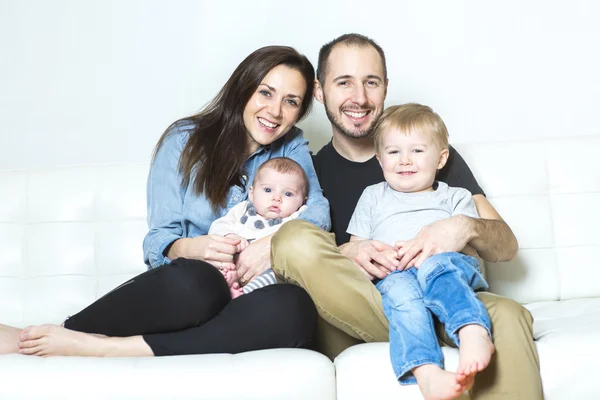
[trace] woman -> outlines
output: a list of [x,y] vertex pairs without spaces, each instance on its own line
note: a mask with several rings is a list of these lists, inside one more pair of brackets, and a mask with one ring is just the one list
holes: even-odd
[[[313,338],[317,315],[314,305],[305,291],[293,285],[283,284],[268,286],[232,301],[226,281],[218,269],[233,261],[238,241],[207,234],[210,224],[246,198],[248,187],[259,165],[270,158],[284,156],[294,159],[305,169],[310,183],[307,210],[299,217],[329,230],[329,206],[322,194],[302,132],[293,125],[309,112],[312,102],[314,71],[309,59],[289,47],[271,46],[256,50],[241,63],[213,101],[198,114],[175,122],[163,134],[157,145],[149,176],[147,188],[149,231],[144,241],[144,256],[150,270],[125,283],[65,322],[63,327],[47,325],[18,329],[0,325],[0,352],[17,352],[30,355],[140,356],[215,353],[234,353],[267,348],[307,346]],[[235,260],[241,283],[247,282],[270,267],[270,236],[250,244]]]

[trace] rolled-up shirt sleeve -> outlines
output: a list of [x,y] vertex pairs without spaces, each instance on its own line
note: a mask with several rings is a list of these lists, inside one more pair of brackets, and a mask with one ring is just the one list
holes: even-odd
[[144,260],[151,268],[155,268],[171,261],[164,254],[167,247],[176,240],[182,238],[183,233],[182,222],[182,212],[186,189],[181,184],[181,177],[178,171],[178,164],[184,145],[184,140],[187,140],[187,134],[179,132],[174,127],[175,132],[166,137],[157,152],[151,165],[147,183],[147,219],[149,230],[143,242]]
[[302,212],[298,218],[305,220],[327,231],[331,229],[331,221],[329,203],[324,196],[317,177],[312,160],[311,154],[308,146],[308,142],[304,137],[302,131],[298,128],[294,128],[299,131],[293,138],[289,144],[285,156],[290,158],[299,163],[306,173],[309,183],[309,190],[306,211]]

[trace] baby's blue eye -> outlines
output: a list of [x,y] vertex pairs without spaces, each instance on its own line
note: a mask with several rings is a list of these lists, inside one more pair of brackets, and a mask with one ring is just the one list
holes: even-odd
[[291,192],[287,192],[286,191],[285,196],[289,197],[293,197],[293,193]]
[[264,188],[264,190],[266,193],[270,193],[271,191],[271,189],[269,188]]

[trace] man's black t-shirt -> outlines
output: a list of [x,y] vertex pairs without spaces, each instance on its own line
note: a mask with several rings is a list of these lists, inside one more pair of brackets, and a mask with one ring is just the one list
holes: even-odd
[[[365,162],[353,162],[346,159],[337,152],[330,141],[313,158],[315,169],[325,196],[330,204],[332,227],[331,231],[335,233],[336,241],[338,245],[348,242],[351,237],[346,231],[355,207],[364,189],[369,186],[384,181],[383,172],[375,156]],[[464,160],[452,146],[449,146],[450,154],[445,167],[438,172],[437,179],[446,183],[450,186],[466,188],[474,195],[484,193]]]

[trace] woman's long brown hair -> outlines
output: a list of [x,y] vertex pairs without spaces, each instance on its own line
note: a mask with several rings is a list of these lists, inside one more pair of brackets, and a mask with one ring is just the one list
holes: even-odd
[[179,160],[179,172],[182,177],[182,184],[185,188],[192,180],[195,193],[205,195],[215,210],[225,205],[227,193],[233,185],[242,185],[241,169],[248,156],[247,151],[247,130],[243,121],[243,113],[246,105],[266,75],[276,66],[284,65],[299,71],[306,82],[306,89],[300,109],[298,120],[306,116],[312,104],[313,94],[314,68],[308,59],[291,47],[281,46],[268,46],[256,50],[240,63],[216,97],[202,110],[197,114],[177,121],[170,125],[163,134],[157,144],[154,152],[155,156],[166,137],[173,133],[174,126],[185,123],[194,125],[192,131]]

